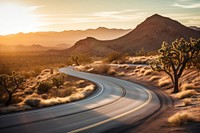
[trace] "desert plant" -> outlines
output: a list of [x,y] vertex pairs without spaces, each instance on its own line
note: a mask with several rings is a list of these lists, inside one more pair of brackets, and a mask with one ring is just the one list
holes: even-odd
[[58,88],[60,88],[58,87],[64,84],[64,80],[62,76],[58,77],[56,77],[52,78],[53,85],[54,85]]
[[8,75],[4,74],[0,75],[0,87],[5,90],[6,94],[7,92],[8,97],[5,103],[5,106],[7,106],[11,103],[12,99],[12,96],[19,87],[20,87],[24,80],[23,76],[19,75],[14,72],[13,71],[12,75]]
[[194,90],[184,90],[186,91],[182,91],[176,94],[176,97],[180,99],[181,99],[188,97],[192,97],[190,96],[194,95],[198,93]]
[[120,59],[122,55],[119,53],[112,53],[105,58],[105,62],[111,63],[113,61]]
[[40,82],[38,87],[37,88],[37,93],[39,94],[43,94],[48,92],[50,88],[51,89],[52,88],[52,84],[50,82],[44,81],[42,82]]
[[192,64],[199,64],[200,62],[196,62],[196,60],[194,59],[198,58],[198,56],[200,52],[200,39],[196,40],[191,38],[189,43],[183,38],[179,40],[175,40],[171,45],[167,44],[169,43],[163,42],[161,49],[159,49],[160,56],[155,60],[156,61],[151,62],[151,68],[156,71],[163,71],[170,76],[171,79],[174,85],[174,89],[173,92],[175,93],[179,92],[179,79],[182,75],[182,74],[185,69],[186,68],[190,68],[191,66],[195,66]]
[[41,101],[39,98],[29,98],[25,100],[25,104],[30,106],[33,107],[38,107]]
[[71,56],[71,59],[74,63],[75,61],[75,63],[78,67],[80,65],[79,62],[79,56]]
[[183,113],[185,112],[181,113],[177,113],[168,118],[168,122],[173,126],[180,126],[185,124],[189,122],[196,122],[197,120],[195,117],[188,113]]
[[95,73],[102,74],[108,74],[109,70],[110,70],[110,66],[105,64],[100,64],[102,65],[95,66],[95,71],[94,69]]

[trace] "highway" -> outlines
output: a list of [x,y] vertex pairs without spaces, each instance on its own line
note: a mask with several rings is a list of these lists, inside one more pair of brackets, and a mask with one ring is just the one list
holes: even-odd
[[0,115],[0,133],[66,133],[74,133],[78,132],[89,133],[112,132],[120,132],[124,129],[137,122],[153,114],[160,109],[162,104],[159,97],[154,92],[143,86],[127,81],[115,78],[100,75],[81,72],[75,71],[70,67],[60,69],[60,71],[66,74],[89,80],[93,82],[97,85],[97,89],[93,94],[86,98],[82,100],[66,104],[48,107],[32,110],[3,115]]

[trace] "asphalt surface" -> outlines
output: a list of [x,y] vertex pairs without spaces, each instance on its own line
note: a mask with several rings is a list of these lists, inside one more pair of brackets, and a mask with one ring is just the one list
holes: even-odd
[[0,116],[0,133],[52,133],[81,132],[88,133],[111,132],[120,132],[120,129],[123,129],[155,113],[161,106],[160,101],[157,95],[152,91],[143,86],[130,82],[123,80],[105,76],[75,71],[70,68],[63,68],[59,70],[66,74],[89,80],[96,83],[97,87],[96,91],[88,97],[80,101],[49,107],[28,111],[21,112],[10,114]]

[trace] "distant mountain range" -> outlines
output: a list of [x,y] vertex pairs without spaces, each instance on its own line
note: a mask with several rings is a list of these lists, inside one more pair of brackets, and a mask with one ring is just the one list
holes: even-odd
[[117,53],[121,52],[124,53],[128,53],[126,52],[132,53],[141,49],[142,47],[146,51],[156,51],[160,48],[163,41],[170,43],[176,39],[184,38],[188,40],[191,37],[195,38],[199,38],[200,36],[200,31],[195,30],[191,28],[185,26],[178,22],[167,17],[164,17],[160,15],[156,14],[154,14],[146,19],[145,21],[138,25],[135,29],[123,36],[116,39],[104,41],[96,39],[92,37],[88,37],[79,41],[75,43],[75,45],[68,49],[59,51],[51,51],[47,53],[52,54],[75,54],[79,54],[83,53],[92,56],[105,56],[111,53]]
[[47,51],[52,49],[57,50],[55,49],[60,50],[61,50],[61,49],[53,47],[44,47],[38,44],[34,44],[30,46],[19,45],[11,46],[4,45],[0,45],[0,52],[4,53],[5,52],[37,52],[35,51],[40,52]]
[[60,32],[44,32],[26,33],[27,34],[21,33],[8,35],[4,36],[0,36],[0,43],[3,45],[9,46],[18,45],[30,46],[34,44],[38,44],[45,47],[56,47],[60,49],[65,49],[70,47],[76,42],[81,39],[83,39],[89,36],[94,37],[99,39],[108,40],[116,38],[126,34],[127,33],[131,31],[131,29],[111,29],[103,27],[100,27],[96,29],[80,30],[72,30]]

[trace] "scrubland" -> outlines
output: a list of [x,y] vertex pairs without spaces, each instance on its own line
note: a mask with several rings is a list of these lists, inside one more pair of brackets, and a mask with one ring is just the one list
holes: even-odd
[[40,55],[28,54],[28,53],[15,55],[13,52],[11,55],[1,55],[0,62],[0,74],[5,74],[10,75],[14,71],[20,75],[24,76],[25,82],[14,92],[12,100],[9,106],[4,106],[5,99],[7,99],[7,95],[4,89],[0,89],[0,113],[5,113],[17,111],[26,110],[37,108],[54,105],[76,101],[84,98],[91,94],[95,89],[95,85],[91,82],[70,76],[59,72],[57,68],[65,67],[74,63],[67,57],[58,57],[56,56],[48,57]]
[[[101,74],[110,76],[121,77],[127,77],[130,79],[136,79],[140,81],[141,82],[146,82],[161,89],[171,96],[174,102],[174,107],[171,112],[173,112],[164,120],[169,123],[167,124],[170,126],[176,127],[178,126],[182,126],[186,124],[200,122],[200,113],[199,115],[200,107],[200,72],[197,70],[193,70],[191,69],[185,70],[181,78],[180,79],[180,83],[179,92],[175,94],[176,93],[171,93],[173,89],[173,85],[171,80],[170,77],[163,72],[159,72],[153,71],[149,65],[148,65],[151,61],[157,57],[158,56],[142,56],[138,57],[127,57],[122,61],[128,64],[124,64],[112,65],[121,61],[115,60],[110,63],[112,64],[105,64],[104,61],[97,61],[92,64],[88,65],[80,66],[76,67],[77,70],[82,71]],[[129,64],[137,64],[136,66],[132,65],[132,66]]]

